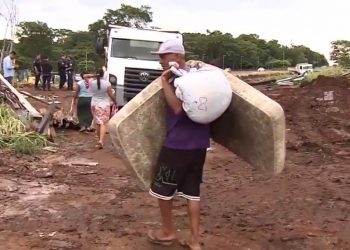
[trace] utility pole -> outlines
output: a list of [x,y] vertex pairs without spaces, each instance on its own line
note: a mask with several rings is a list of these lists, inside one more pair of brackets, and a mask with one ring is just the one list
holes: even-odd
[[283,64],[283,70],[285,67],[285,51],[283,47],[283,60],[282,58]]
[[204,62],[206,54],[202,54],[202,62]]
[[241,72],[243,68],[243,66],[242,68],[243,64],[243,56],[241,56],[241,61],[240,59],[241,67]]
[[[13,41],[15,37],[17,21],[17,8],[14,0],[11,0],[9,6],[6,2],[6,0],[3,0],[3,4],[6,8],[6,14],[0,12],[0,16],[4,18],[6,22],[5,35],[4,33],[3,42],[3,46],[1,51],[0,62],[2,62],[5,53],[6,47],[11,51],[12,51],[13,45]],[[6,41],[8,30],[10,27],[10,33],[9,46],[6,46],[7,39]],[[0,71],[2,71],[2,67],[0,67]]]
[[222,62],[222,67],[224,70],[225,64],[225,56],[227,55],[223,55]]
[[87,61],[87,51],[85,51],[85,71],[87,71],[87,66],[88,68]]

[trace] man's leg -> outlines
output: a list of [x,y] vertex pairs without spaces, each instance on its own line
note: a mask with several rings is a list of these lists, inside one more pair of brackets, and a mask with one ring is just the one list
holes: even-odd
[[35,77],[35,89],[38,90],[39,88],[38,83],[39,85],[40,78],[40,74],[36,74]]
[[177,237],[175,229],[173,222],[172,210],[173,206],[173,198],[177,189],[177,175],[176,168],[182,155],[176,150],[163,147],[159,155],[153,181],[151,187],[149,191],[150,195],[157,198],[160,211],[161,222],[161,226],[159,230],[149,232],[148,236],[151,242],[166,245],[171,245]]
[[196,201],[188,200],[188,213],[190,221],[191,235],[190,239],[186,243],[194,250],[199,250],[201,249],[200,242],[200,201]]
[[47,86],[49,92],[51,89],[51,75],[50,75],[48,76],[47,77]]
[[13,85],[13,77],[9,76],[10,77],[5,77],[5,78],[9,83],[9,84]]
[[159,230],[156,234],[156,235],[159,239],[166,240],[171,240],[176,238],[176,234],[173,222],[172,214],[173,202],[172,200],[164,200],[158,199],[158,202],[160,210],[162,225],[161,230]]
[[183,244],[188,246],[192,250],[201,250],[200,239],[200,186],[202,182],[203,169],[206,156],[206,149],[200,149],[191,151],[192,159],[191,164],[188,168],[185,180],[182,186],[179,187],[179,196],[186,198],[188,202],[187,206],[190,225],[191,233],[190,237],[185,241],[183,241]]
[[43,80],[42,87],[45,92],[46,88],[46,86],[47,82],[46,84],[47,80],[47,76],[43,75]]
[[63,89],[64,85],[66,81],[66,77],[64,73],[62,72],[61,71],[59,75],[60,77],[59,89]]
[[67,79],[68,83],[68,90],[73,90],[73,75],[72,74],[68,74],[68,81]]

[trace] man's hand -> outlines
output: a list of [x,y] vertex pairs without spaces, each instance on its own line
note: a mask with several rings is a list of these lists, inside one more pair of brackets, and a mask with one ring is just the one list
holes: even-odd
[[175,90],[173,86],[169,82],[169,81],[173,76],[173,74],[170,69],[168,69],[164,71],[161,76],[161,80],[165,97],[167,103],[173,111],[176,114],[180,114],[182,111],[182,104],[181,100],[178,99],[175,94]]
[[163,72],[161,76],[162,81],[164,81],[168,83],[168,82],[173,76],[173,74],[171,70],[169,69],[168,69],[164,71]]
[[195,68],[197,69],[202,68],[205,64],[204,62],[196,60],[190,60],[186,62],[186,66],[191,68]]

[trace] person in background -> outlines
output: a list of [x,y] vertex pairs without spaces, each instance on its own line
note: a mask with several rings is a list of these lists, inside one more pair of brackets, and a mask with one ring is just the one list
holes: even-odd
[[43,89],[45,92],[46,88],[49,92],[51,89],[51,77],[53,68],[52,65],[47,57],[45,57],[42,62],[42,66],[43,82]]
[[33,68],[33,72],[35,76],[35,90],[39,90],[39,83],[42,72],[42,65],[41,58],[41,54],[37,54],[32,64]]
[[96,73],[96,79],[91,82],[90,92],[92,93],[91,105],[91,109],[93,116],[95,126],[99,140],[96,146],[97,148],[102,149],[104,145],[104,139],[107,129],[107,124],[110,119],[111,113],[111,108],[110,101],[111,99],[116,107],[116,99],[111,86],[110,82],[103,79],[104,71],[100,68]]
[[64,86],[66,82],[66,56],[64,55],[59,59],[58,64],[58,72],[60,77],[59,88],[59,89],[63,89]]
[[16,68],[15,64],[13,63],[16,58],[16,53],[15,51],[11,51],[8,56],[5,57],[3,61],[3,69],[4,77],[12,86],[14,82],[14,71]]
[[77,113],[77,115],[73,115],[78,117],[79,122],[80,126],[80,132],[89,131],[89,132],[94,130],[91,127],[92,122],[93,118],[91,112],[91,105],[92,93],[88,90],[90,90],[90,83],[91,79],[89,78],[93,75],[91,75],[86,72],[82,72],[81,74],[82,80],[77,83],[75,95],[72,102],[70,113]]
[[67,58],[66,65],[67,81],[68,86],[67,90],[73,91],[73,75],[74,67],[73,69],[74,64],[72,58],[70,56]]
[[[114,105],[114,103],[112,99],[110,99],[110,118],[112,118],[117,111],[118,108]],[[104,66],[103,65],[102,69],[104,72],[103,79],[107,81],[109,81],[108,77],[109,75],[106,67]],[[112,87],[113,94],[115,95],[115,93],[116,93],[114,88]]]

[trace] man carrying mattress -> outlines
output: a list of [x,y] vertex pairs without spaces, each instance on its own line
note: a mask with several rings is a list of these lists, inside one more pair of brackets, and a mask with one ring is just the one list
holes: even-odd
[[154,178],[149,193],[153,196],[158,199],[162,225],[160,229],[156,231],[150,231],[147,236],[152,243],[163,245],[172,245],[176,240],[176,230],[174,226],[172,215],[173,201],[174,196],[178,195],[188,200],[188,214],[190,222],[191,232],[191,236],[187,240],[180,243],[193,250],[201,250],[199,239],[200,215],[200,185],[202,181],[203,168],[206,155],[206,150],[209,146],[210,134],[209,125],[201,124],[195,122],[188,118],[182,107],[182,101],[178,99],[175,93],[174,82],[174,75],[170,68],[169,62],[176,62],[179,66],[179,71],[188,71],[185,59],[185,49],[180,39],[173,39],[163,42],[158,51],[154,53],[159,55],[160,63],[164,70],[161,76],[162,84],[167,106],[167,134],[161,151],[159,157]]

